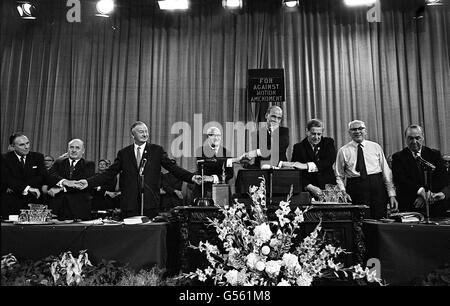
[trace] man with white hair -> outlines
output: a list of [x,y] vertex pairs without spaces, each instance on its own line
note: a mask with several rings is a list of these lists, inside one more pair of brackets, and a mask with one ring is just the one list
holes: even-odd
[[[348,125],[349,129],[348,131],[352,141],[340,148],[337,154],[335,168],[336,181],[339,188],[354,205],[369,205],[371,214],[367,217],[377,219],[386,217],[387,213],[387,203],[389,202],[390,208],[395,210],[398,206],[395,189],[393,184],[392,173],[389,167],[382,149],[379,144],[365,139],[367,135],[365,123],[359,120],[353,120]],[[346,178],[346,185],[343,184]]]
[[[232,166],[233,159],[229,158],[231,156],[231,152],[222,146],[222,134],[219,128],[215,127],[210,127],[207,131],[207,138],[203,146],[197,150],[196,154],[197,160],[197,173],[201,175],[201,168],[203,163],[204,177],[204,187],[205,197],[210,198],[212,197],[212,185],[220,182],[227,183],[233,176],[233,164]],[[196,185],[193,192],[193,199],[201,197],[201,185]],[[223,178],[223,173],[226,176]]]
[[69,220],[74,219],[89,220],[91,217],[91,195],[89,190],[80,190],[74,187],[73,180],[85,179],[95,174],[95,163],[92,161],[88,161],[83,158],[85,151],[84,141],[78,139],[74,139],[68,142],[68,148],[67,157],[57,159],[54,163],[49,172],[50,176],[49,181],[51,187],[47,193],[50,197],[49,204],[50,207],[60,220]]

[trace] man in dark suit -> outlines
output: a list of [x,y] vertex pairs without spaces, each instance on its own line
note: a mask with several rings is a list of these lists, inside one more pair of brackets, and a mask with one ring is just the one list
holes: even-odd
[[[443,160],[439,151],[423,146],[424,138],[423,128],[418,125],[410,125],[405,131],[405,139],[407,147],[393,155],[393,159],[392,163],[393,169],[393,177],[397,192],[399,205],[399,211],[414,211],[425,212],[425,198],[417,193],[422,186],[427,192],[430,188],[433,193],[441,193],[437,201],[430,205],[430,216],[444,216],[447,206],[444,190],[448,183]],[[428,186],[426,186],[425,177],[421,159],[430,163],[436,168],[427,176]]]
[[336,185],[336,180],[333,169],[332,167],[336,159],[336,151],[333,138],[323,137],[323,123],[317,119],[312,119],[307,124],[306,132],[307,136],[301,142],[294,145],[291,162],[298,162],[307,165],[307,170],[302,172],[302,187],[317,199],[319,199],[326,184],[331,184]]
[[49,198],[49,206],[60,220],[69,220],[74,219],[89,220],[91,217],[91,204],[92,197],[90,191],[77,189],[71,181],[78,180],[87,178],[95,174],[95,162],[84,160],[83,155],[85,151],[84,142],[79,139],[73,139],[68,144],[67,158],[57,159],[52,166],[49,172],[50,176],[49,181],[51,187],[48,192]]
[[13,150],[2,155],[1,162],[1,209],[3,219],[7,219],[10,214],[19,214],[20,209],[28,209],[27,205],[30,203],[41,203],[40,190],[47,175],[47,172],[44,165],[44,156],[40,153],[30,151],[30,141],[23,133],[15,133],[9,138],[10,146]]
[[144,178],[144,207],[143,214],[151,218],[157,215],[160,209],[160,179],[161,167],[163,167],[180,179],[187,182],[191,182],[200,183],[201,177],[194,174],[176,165],[175,161],[169,158],[167,154],[162,147],[156,144],[147,143],[149,136],[148,129],[145,123],[138,121],[131,125],[131,135],[135,143],[120,150],[113,164],[103,173],[78,182],[79,188],[93,187],[101,185],[110,180],[120,173],[119,182],[121,193],[121,198],[120,205],[123,218],[127,217],[141,215],[141,189],[140,172]]
[[282,119],[283,113],[282,109],[278,106],[270,106],[265,114],[266,122],[263,126],[259,127],[257,131],[251,136],[252,146],[258,148],[245,154],[244,160],[248,159],[254,162],[245,167],[249,168],[263,168],[267,166],[278,166],[280,161],[287,161],[287,156],[286,152],[289,145],[289,129],[286,127],[281,127],[280,124]]
[[[231,152],[222,146],[222,135],[220,129],[216,127],[210,127],[207,131],[207,139],[202,147],[198,149],[196,153],[197,161],[197,173],[201,174],[202,165],[203,165],[204,183],[204,197],[208,198],[212,198],[212,185],[220,182],[227,183],[233,176],[233,158],[228,158],[231,156]],[[202,196],[201,184],[194,187],[193,195],[194,199]],[[226,176],[223,178],[223,173]]]
[[[92,210],[105,210],[110,209],[119,208],[119,199],[121,192],[116,190],[117,181],[117,177],[114,177],[113,179],[107,182],[103,185],[93,188],[92,193],[93,198],[92,201]],[[98,174],[104,173],[110,165],[106,159],[102,159],[98,161]]]

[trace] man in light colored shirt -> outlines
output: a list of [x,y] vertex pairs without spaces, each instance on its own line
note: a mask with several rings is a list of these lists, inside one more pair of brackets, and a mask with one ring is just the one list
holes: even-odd
[[[398,206],[396,198],[396,194],[392,179],[392,173],[388,165],[382,149],[380,145],[374,142],[365,139],[367,135],[366,127],[364,122],[359,120],[355,120],[349,123],[349,134],[352,139],[352,141],[340,148],[337,154],[335,168],[336,181],[339,188],[354,205],[368,205],[370,208],[370,214],[369,218],[385,218],[387,214],[387,205],[388,201],[391,209],[396,210]],[[343,183],[346,179],[346,185]]]

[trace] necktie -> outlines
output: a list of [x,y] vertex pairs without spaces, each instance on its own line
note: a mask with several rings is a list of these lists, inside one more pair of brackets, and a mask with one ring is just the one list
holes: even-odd
[[136,156],[137,165],[138,169],[140,167],[141,157],[142,157],[140,151],[140,147],[137,147]]
[[25,157],[23,156],[22,155],[20,159],[21,161],[22,168],[25,168]]
[[361,144],[359,144],[358,147],[357,156],[357,160],[355,170],[359,172],[362,179],[366,178],[367,174],[367,172],[365,163],[364,159],[364,155]]
[[73,174],[75,166],[74,163],[75,165],[75,161],[73,160],[71,160],[71,162],[69,170],[69,178],[72,179]]
[[312,146],[314,147],[314,156],[315,162],[318,162],[319,160],[319,149],[317,145]]
[[424,178],[424,173],[422,165],[418,159],[419,155],[418,153],[414,153],[414,157],[416,162],[416,165],[420,175],[419,178],[419,179],[422,185],[425,181]]

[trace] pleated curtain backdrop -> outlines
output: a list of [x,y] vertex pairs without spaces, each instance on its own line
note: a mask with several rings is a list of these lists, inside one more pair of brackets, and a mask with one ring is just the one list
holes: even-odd
[[[129,129],[132,122],[139,119],[149,124],[151,141],[162,145],[170,154],[171,142],[179,135],[170,133],[173,123],[183,121],[193,126],[194,114],[202,114],[203,122],[216,121],[225,126],[226,122],[254,120],[260,106],[248,104],[246,100],[247,69],[260,68],[285,68],[286,103],[280,104],[285,112],[282,124],[290,128],[291,147],[305,136],[305,124],[312,117],[322,118],[325,124],[325,135],[335,138],[338,147],[348,142],[347,123],[354,119],[364,120],[367,125],[369,138],[381,144],[387,156],[405,147],[403,131],[411,123],[423,124],[426,134],[426,145],[450,154],[450,46],[450,11],[447,6],[426,8],[422,18],[418,18],[417,9],[412,5],[406,9],[382,7],[382,23],[369,23],[366,19],[367,8],[348,11],[344,17],[330,5],[330,1],[321,0],[323,9],[305,6],[294,12],[284,12],[280,5],[234,13],[224,12],[219,1],[198,1],[196,9],[186,12],[169,13],[159,11],[155,1],[131,1],[117,5],[116,12],[111,18],[92,17],[86,9],[82,9],[82,23],[67,23],[65,1],[48,0],[41,2],[49,11],[37,21],[21,21],[15,15],[14,0],[2,1],[1,36],[1,152],[6,151],[9,134],[19,130],[29,135],[33,150],[58,156],[67,150],[67,142],[73,138],[85,139],[87,159],[114,158],[117,151],[132,142]],[[177,161],[191,171],[195,166],[193,158],[183,157]]]

